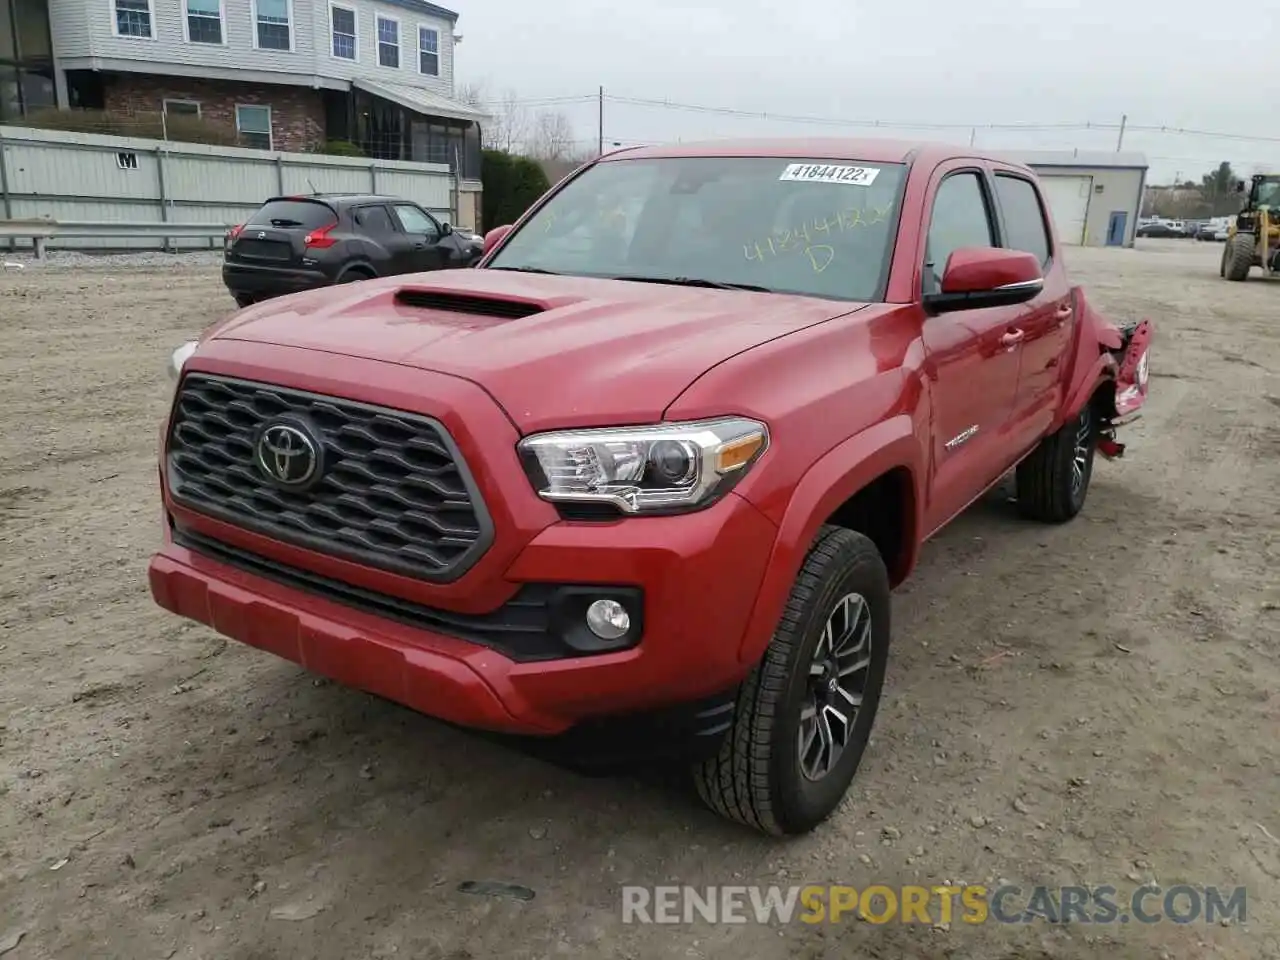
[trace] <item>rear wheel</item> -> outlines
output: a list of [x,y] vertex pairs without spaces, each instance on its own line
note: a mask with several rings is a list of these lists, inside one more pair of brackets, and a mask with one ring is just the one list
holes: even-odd
[[1041,442],[1016,469],[1016,489],[1018,509],[1025,517],[1047,523],[1063,523],[1075,517],[1081,510],[1087,496],[1098,437],[1096,415],[1087,403],[1080,414]]
[[357,282],[373,278],[372,273],[366,269],[358,267],[352,267],[344,271],[338,278],[336,282],[340,284]]
[[845,796],[868,742],[884,681],[890,635],[890,594],[887,570],[874,544],[864,535],[838,527],[824,527],[808,554],[766,653],[740,689],[733,724],[716,756],[695,768],[695,783],[704,802],[719,814],[769,834],[804,834],[831,816]]
[[255,301],[254,297],[248,294],[234,294],[234,299],[238,307],[243,308],[252,305]]
[[1242,281],[1247,279],[1254,258],[1255,246],[1254,237],[1250,234],[1238,233],[1228,241],[1224,250],[1221,271],[1221,275],[1232,281]]

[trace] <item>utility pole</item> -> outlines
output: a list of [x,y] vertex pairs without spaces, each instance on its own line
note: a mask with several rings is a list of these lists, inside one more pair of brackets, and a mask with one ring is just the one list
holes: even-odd
[[604,151],[604,87],[601,85],[598,92],[598,156],[602,156]]
[[969,146],[973,148],[976,138],[976,126],[971,129],[971,134],[969,142]]
[[1127,122],[1127,114],[1122,116],[1116,148],[1117,153],[1121,152],[1122,148],[1125,129]]

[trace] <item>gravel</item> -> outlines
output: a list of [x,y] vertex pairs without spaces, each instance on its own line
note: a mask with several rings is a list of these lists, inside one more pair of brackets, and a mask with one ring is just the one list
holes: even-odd
[[135,253],[101,253],[50,249],[44,261],[37,261],[31,251],[0,252],[0,262],[5,270],[13,272],[32,269],[45,270],[82,268],[89,265],[97,268],[146,270],[165,269],[197,270],[218,265],[222,260],[222,250],[205,250],[176,253],[167,253],[160,251],[143,251]]

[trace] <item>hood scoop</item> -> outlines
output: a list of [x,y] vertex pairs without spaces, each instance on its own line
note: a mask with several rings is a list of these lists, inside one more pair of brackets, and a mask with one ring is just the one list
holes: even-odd
[[532,300],[513,298],[502,298],[418,288],[401,288],[394,297],[398,304],[413,308],[508,319],[519,319],[541,313],[547,309],[545,305]]

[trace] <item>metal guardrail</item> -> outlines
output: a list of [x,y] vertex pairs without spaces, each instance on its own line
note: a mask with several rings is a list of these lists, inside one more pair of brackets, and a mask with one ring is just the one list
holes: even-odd
[[36,259],[45,260],[47,240],[57,238],[158,238],[167,241],[171,238],[207,238],[211,241],[223,239],[232,225],[208,223],[189,223],[154,221],[59,221],[48,219],[29,219],[25,220],[0,220],[0,239],[30,239],[34,245]]

